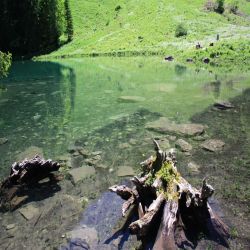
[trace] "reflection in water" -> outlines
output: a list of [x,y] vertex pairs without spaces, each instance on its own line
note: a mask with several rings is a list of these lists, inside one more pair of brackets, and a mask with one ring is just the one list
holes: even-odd
[[[7,79],[3,79],[2,83],[8,91],[0,94],[1,99],[7,101],[0,105],[0,115],[2,124],[1,129],[1,137],[8,137],[9,142],[5,146],[0,148],[1,152],[5,157],[0,159],[1,166],[8,167],[15,159],[15,154],[24,150],[24,149],[34,145],[44,148],[45,153],[50,152],[53,147],[53,152],[60,151],[61,145],[54,143],[59,134],[64,132],[65,126],[71,118],[74,107],[75,95],[76,88],[75,75],[73,69],[61,65],[56,63],[38,62],[26,62],[22,63],[15,63]],[[6,176],[6,170],[0,174]]]

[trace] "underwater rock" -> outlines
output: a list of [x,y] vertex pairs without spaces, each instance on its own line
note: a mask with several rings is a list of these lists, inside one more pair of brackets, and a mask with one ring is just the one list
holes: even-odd
[[218,102],[214,103],[214,107],[221,110],[231,109],[235,107],[234,105],[227,101],[216,101]]
[[12,223],[14,224],[10,224],[6,225],[6,230],[10,230],[15,228],[16,226],[16,224]]
[[34,121],[38,121],[41,117],[41,115],[37,113],[36,112],[35,116],[33,116]]
[[200,166],[193,162],[189,162],[187,166],[188,171],[191,173],[199,173],[200,171],[199,172]]
[[27,149],[16,156],[16,161],[21,161],[26,158],[28,158],[29,159],[35,157],[33,156],[38,155],[42,157],[43,157],[43,149],[35,146],[31,146],[27,148]]
[[39,208],[38,208],[31,204],[30,204],[26,206],[20,209],[19,208],[19,212],[26,220],[30,220],[39,214]]
[[118,177],[133,176],[135,175],[135,172],[132,167],[128,166],[119,166],[118,170],[117,171],[117,175]]
[[194,136],[203,134],[204,132],[205,127],[201,124],[192,124],[194,123],[186,124],[177,124],[173,122],[171,122],[168,118],[164,117],[160,117],[159,119],[153,122],[148,122],[146,125],[146,129],[147,129],[162,133],[170,133],[179,134],[185,136]]
[[207,140],[200,145],[202,149],[212,152],[214,152],[222,150],[225,144],[223,141],[216,139],[211,139]]
[[2,145],[8,142],[8,139],[4,137],[2,138],[0,138],[0,145]]
[[84,159],[82,155],[79,155],[71,157],[71,159],[70,164],[72,168],[77,168],[81,166],[83,162]]
[[[71,239],[70,241],[71,243],[75,241],[75,239],[79,239],[81,242],[81,244],[85,242],[85,247],[89,246],[85,249],[91,249],[89,247],[90,246],[96,246],[98,243],[98,235],[97,230],[93,227],[89,227],[82,225],[71,231],[67,233],[66,232],[67,238]],[[80,249],[82,249],[81,247]],[[86,248],[82,248],[84,249]]]
[[122,143],[118,145],[118,148],[121,149],[126,149],[131,147],[132,146],[128,143]]
[[160,138],[156,138],[154,139],[158,142],[162,149],[163,148],[165,150],[170,148],[170,144],[168,139],[166,138],[162,138],[164,137]]
[[79,150],[79,152],[84,158],[88,158],[86,157],[90,156],[90,152],[87,150],[83,148]]
[[186,141],[182,139],[178,139],[175,144],[176,148],[180,149],[182,152],[188,152],[192,150],[192,145],[187,142]]
[[69,171],[69,173],[71,176],[74,184],[78,183],[77,182],[82,180],[93,175],[95,175],[96,172],[94,167],[90,166],[82,166],[84,167],[75,168]]
[[126,102],[130,103],[131,101],[131,103],[136,102],[140,102],[145,101],[145,98],[140,96],[120,96],[118,99],[118,101],[122,102]]
[[39,101],[35,103],[34,102],[34,106],[45,105],[48,103],[45,101]]

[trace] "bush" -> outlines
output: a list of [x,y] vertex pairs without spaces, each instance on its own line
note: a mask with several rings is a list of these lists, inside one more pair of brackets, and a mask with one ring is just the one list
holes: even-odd
[[230,13],[237,14],[238,14],[239,6],[239,2],[237,1],[231,1],[233,2],[229,3],[228,8]]
[[217,7],[216,7],[215,11],[221,14],[223,13],[225,9],[224,8],[224,0],[216,0]]
[[184,26],[183,24],[179,24],[176,28],[175,32],[175,36],[177,37],[186,36],[187,34],[187,30]]
[[222,14],[224,11],[225,10],[224,5],[224,0],[216,0],[216,2],[215,2],[212,0],[207,0],[204,5],[204,9],[207,11],[212,11]]
[[12,57],[10,53],[7,53],[7,54],[0,51],[0,78],[7,75],[7,73],[11,64],[11,61]]

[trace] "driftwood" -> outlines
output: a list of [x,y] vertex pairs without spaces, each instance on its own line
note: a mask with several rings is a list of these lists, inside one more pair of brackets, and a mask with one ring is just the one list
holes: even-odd
[[25,200],[28,198],[28,195],[23,192],[21,198],[18,194],[23,190],[27,190],[29,186],[37,183],[44,178],[48,177],[52,180],[57,180],[57,177],[52,174],[53,171],[57,171],[60,167],[59,163],[55,162],[51,160],[45,160],[37,155],[32,159],[26,159],[21,162],[15,162],[11,167],[10,175],[1,183],[0,190],[0,210],[5,210],[14,209]]
[[190,185],[180,174],[177,170],[175,155],[173,152],[163,152],[156,141],[154,141],[156,154],[156,157],[152,157],[141,163],[144,172],[138,177],[136,176],[131,180],[135,186],[131,188],[124,186],[114,186],[110,187],[110,191],[115,192],[126,200],[122,208],[122,215],[126,217],[126,212],[131,206],[136,207],[134,215],[137,219],[129,224],[129,229],[131,234],[136,234],[142,241],[142,247],[144,249],[154,234],[154,244],[153,249],[161,250],[162,249],[195,248],[201,234],[215,241],[220,245],[228,248],[229,229],[213,211],[208,202],[208,198],[212,196],[214,189],[207,182],[205,178],[203,181],[200,191]]

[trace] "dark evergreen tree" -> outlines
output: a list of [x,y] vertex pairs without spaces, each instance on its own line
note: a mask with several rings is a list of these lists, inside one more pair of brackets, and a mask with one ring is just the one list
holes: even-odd
[[69,5],[69,0],[65,0],[65,9],[66,25],[66,31],[68,38],[68,42],[72,41],[73,39],[73,22],[71,13]]
[[12,52],[15,55],[25,55],[37,53],[47,52],[48,50],[52,50],[58,47],[60,36],[66,31],[65,9],[64,0],[0,0],[0,50],[7,52],[8,51]]

